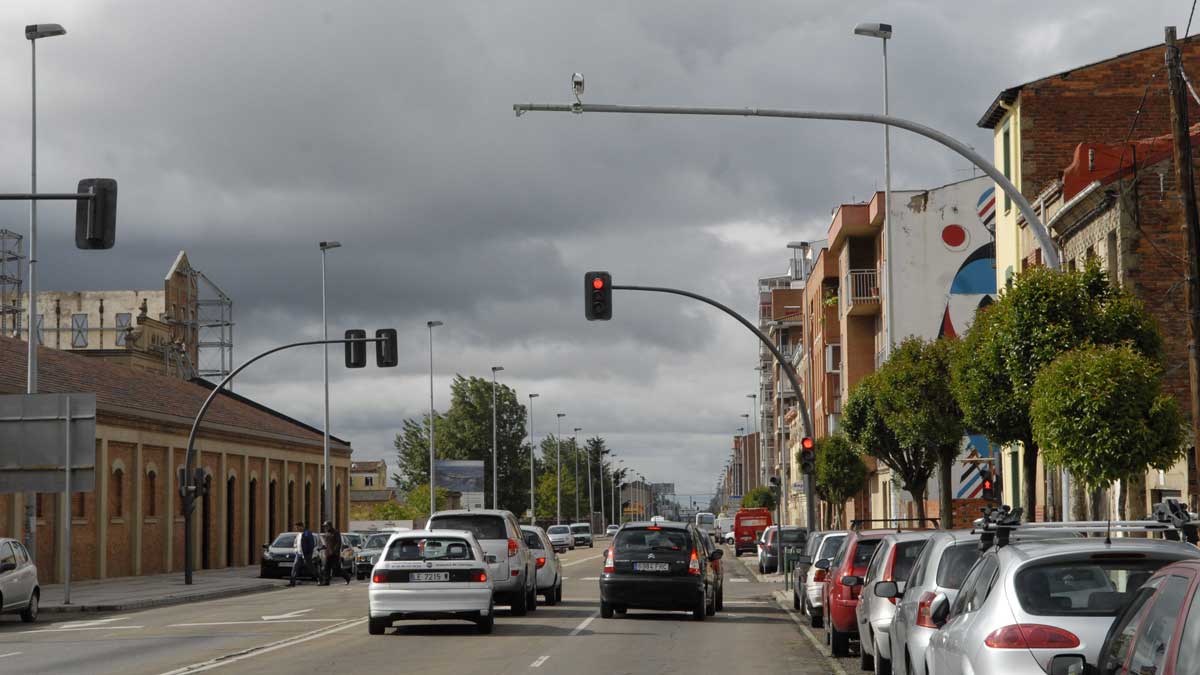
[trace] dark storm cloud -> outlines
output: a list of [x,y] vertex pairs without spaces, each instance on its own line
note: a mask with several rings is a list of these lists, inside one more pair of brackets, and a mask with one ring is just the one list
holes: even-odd
[[[0,5],[0,87],[11,94],[0,108],[0,179],[13,191],[28,185],[28,45],[20,31],[25,22],[58,21],[70,32],[39,47],[40,170],[43,189],[68,189],[83,175],[115,175],[121,182],[119,247],[108,253],[72,251],[69,211],[60,205],[43,208],[43,286],[54,288],[156,287],[179,248],[235,298],[239,357],[282,340],[320,334],[318,240],[341,239],[346,246],[330,254],[331,327],[397,325],[405,345],[397,373],[334,370],[336,431],[370,454],[381,452],[399,419],[426,408],[427,318],[445,320],[437,336],[439,406],[452,373],[482,374],[499,361],[521,396],[538,390],[546,407],[566,411],[591,433],[612,433],[630,452],[678,484],[708,488],[754,386],[755,343],[708,309],[661,298],[619,295],[615,321],[602,326],[583,322],[579,293],[585,269],[607,268],[621,281],[680,286],[711,294],[750,315],[756,311],[754,278],[785,269],[787,240],[820,237],[832,207],[881,187],[881,130],[838,123],[511,114],[514,101],[567,101],[570,72],[587,74],[587,101],[878,110],[881,104],[879,43],[849,34],[858,20],[891,20],[892,110],[987,149],[992,140],[973,124],[1001,87],[1159,41],[1163,24],[1185,22],[1189,3],[1056,2],[1014,11],[1010,3],[645,2],[572,3],[218,2],[26,2]],[[319,367],[309,353],[294,353],[242,378],[238,389],[308,420],[319,420]],[[967,164],[925,140],[893,134],[894,184],[934,186],[969,175]],[[25,231],[26,209],[0,204],[0,226]]]

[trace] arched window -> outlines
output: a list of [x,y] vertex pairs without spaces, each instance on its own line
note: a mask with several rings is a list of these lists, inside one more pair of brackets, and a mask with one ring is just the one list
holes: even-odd
[[124,471],[118,467],[112,473],[110,479],[110,487],[109,510],[110,516],[115,517],[123,517],[124,513]]
[[72,517],[75,519],[84,519],[86,516],[86,493],[82,492],[77,492],[72,494]]
[[157,476],[156,471],[150,470],[147,474],[145,483],[143,513],[147,517],[154,517],[158,514],[156,508],[157,502]]

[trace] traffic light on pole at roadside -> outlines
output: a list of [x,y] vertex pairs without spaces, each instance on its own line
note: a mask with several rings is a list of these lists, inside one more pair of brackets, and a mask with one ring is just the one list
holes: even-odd
[[366,364],[366,331],[361,329],[347,329],[345,333],[345,366],[348,368],[363,368]]
[[801,441],[800,460],[801,472],[804,474],[811,474],[815,473],[815,443],[811,437],[803,437]]
[[980,468],[982,490],[981,499],[989,501],[995,501],[998,491],[995,476],[990,466],[985,465]]
[[599,320],[610,320],[612,316],[612,282],[610,273],[599,271],[593,271],[585,273],[585,318],[590,321]]

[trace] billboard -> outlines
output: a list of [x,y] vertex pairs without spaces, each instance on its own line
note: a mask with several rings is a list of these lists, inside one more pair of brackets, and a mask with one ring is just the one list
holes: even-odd
[[483,460],[435,460],[435,474],[436,486],[461,494],[461,508],[484,508],[485,470]]
[[65,488],[65,467],[70,456],[71,474],[71,492],[93,492],[95,483],[96,413],[95,393],[72,394],[21,394],[0,396],[0,494],[19,492],[62,492]]

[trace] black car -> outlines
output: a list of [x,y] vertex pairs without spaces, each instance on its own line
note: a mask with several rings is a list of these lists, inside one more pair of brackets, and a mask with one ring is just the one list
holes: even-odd
[[667,522],[658,523],[642,522],[625,524],[614,538],[612,545],[606,551],[603,571],[599,580],[602,618],[611,618],[614,613],[623,614],[629,609],[672,610],[691,611],[694,619],[700,622],[717,611],[719,567],[712,565],[721,559],[724,551],[717,549],[710,552],[704,541],[704,535],[691,524]]
[[805,527],[785,526],[782,530],[782,541],[778,540],[781,530],[778,526],[768,530],[765,538],[763,554],[760,561],[759,570],[761,574],[770,574],[775,573],[778,567],[778,557],[781,543],[783,550],[798,548],[803,550],[807,544],[808,531]]

